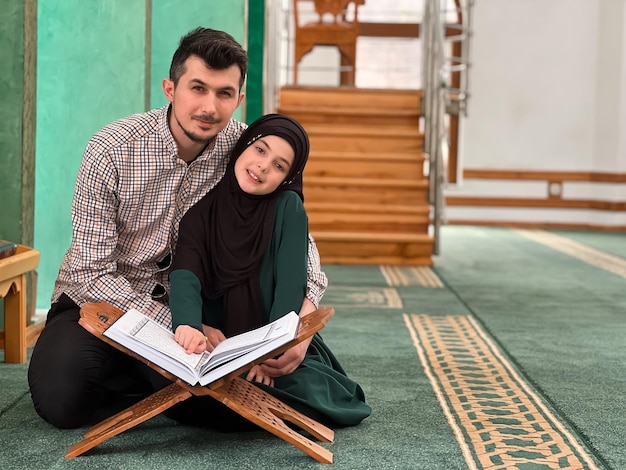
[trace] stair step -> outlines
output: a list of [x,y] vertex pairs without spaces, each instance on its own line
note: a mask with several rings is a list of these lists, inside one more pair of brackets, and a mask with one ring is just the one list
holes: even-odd
[[423,154],[397,153],[374,153],[327,151],[318,151],[310,154],[306,169],[306,175],[311,176],[376,178],[381,179],[414,178],[423,178],[424,171],[423,166],[424,158]]
[[308,176],[304,174],[304,194],[306,199],[327,203],[349,203],[419,205],[426,204],[428,197],[428,180],[388,180],[353,178],[337,178]]
[[423,135],[417,128],[409,127],[399,127],[385,128],[381,130],[380,122],[375,125],[359,125],[351,123],[347,125],[331,125],[322,123],[310,124],[305,125],[306,130],[310,137],[315,136],[339,136],[343,137],[380,138],[388,137],[401,138],[417,138]]
[[323,264],[334,263],[347,264],[432,265],[433,238],[429,236],[430,214],[429,183],[424,174],[423,134],[420,130],[422,92],[417,90],[388,90],[341,87],[320,87],[288,86],[281,89],[278,110],[299,120],[307,131],[311,142],[311,150],[304,176],[305,207],[309,218],[309,229],[316,241]]
[[372,188],[381,188],[415,189],[419,190],[428,189],[429,184],[428,180],[422,177],[415,179],[390,179],[386,180],[375,178],[362,178],[340,177],[322,177],[310,176],[304,175],[305,187],[313,185],[334,186],[343,187],[348,186]]
[[424,234],[406,234],[347,232],[317,231],[311,231],[319,251],[322,264],[358,264],[362,265],[369,264],[375,265],[379,264],[400,265],[432,265],[432,256],[433,238]]
[[365,133],[361,135],[351,134],[335,134],[331,133],[321,134],[309,134],[312,152],[325,151],[338,151],[371,153],[389,152],[410,153],[421,153],[423,149],[423,135],[407,136],[401,136],[390,134],[382,134],[379,132],[371,132],[368,134]]
[[323,159],[333,162],[339,158],[345,160],[353,160],[357,162],[372,161],[378,161],[382,160],[387,161],[396,161],[420,163],[424,161],[424,153],[409,153],[385,152],[367,153],[352,151],[330,151],[310,151],[309,159],[313,158],[317,160]]
[[408,214],[418,216],[424,215],[428,216],[430,209],[428,205],[419,206],[413,205],[407,205],[393,204],[385,205],[356,203],[358,204],[342,203],[329,203],[304,201],[307,212],[316,211],[322,212],[361,213],[371,213],[376,214],[380,213],[398,215]]
[[340,213],[318,212],[308,211],[309,227],[310,231],[321,231],[364,232],[391,233],[405,232],[410,233],[424,233],[428,231],[429,219],[428,215],[423,216],[391,214],[369,213],[360,214],[350,213]]
[[322,102],[325,107],[344,108],[366,108],[391,109],[398,110],[403,109],[420,110],[421,99],[423,95],[422,90],[393,90],[338,87],[285,86],[281,88],[279,97],[280,107],[303,106],[319,106]]
[[374,126],[380,127],[381,122],[384,122],[386,126],[403,127],[418,129],[421,117],[420,112],[416,109],[412,108],[406,109],[390,109],[370,107],[353,107],[339,108],[332,106],[299,106],[280,106],[277,112],[290,116],[302,122],[307,123],[307,127],[311,124],[324,124],[343,125],[356,124]]
[[416,244],[426,243],[433,238],[425,234],[403,233],[394,233],[362,232],[330,231],[319,231],[317,232],[312,232],[315,240],[336,241],[356,240],[361,242],[382,243],[387,243],[391,242],[398,243],[418,243]]
[[423,150],[423,134],[418,129],[402,127],[385,128],[381,130],[380,126],[353,125],[347,126],[342,125],[306,124],[304,126],[309,135],[312,152],[329,152],[374,153],[405,153],[421,154]]
[[340,107],[330,104],[318,105],[301,105],[303,104],[287,105],[281,104],[280,108],[280,112],[288,112],[301,114],[317,118],[315,115],[331,115],[335,114],[340,115],[357,117],[367,115],[373,115],[386,118],[398,115],[409,117],[417,117],[422,116],[416,108],[401,108],[397,109],[389,108],[382,108],[374,106],[346,106]]
[[420,205],[414,205],[346,203],[328,203],[314,202],[310,203],[305,201],[305,206],[308,215],[310,231],[359,232],[375,232],[386,233],[390,232],[427,233],[429,224],[430,208],[427,204]]

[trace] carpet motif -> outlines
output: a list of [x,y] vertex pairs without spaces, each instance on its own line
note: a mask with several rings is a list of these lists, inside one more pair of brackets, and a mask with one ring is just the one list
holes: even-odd
[[470,469],[598,469],[589,454],[569,430],[565,427],[527,383],[519,375],[474,319],[468,316],[448,316],[442,317],[413,314],[404,314],[404,321],[409,330],[421,362],[454,433]]
[[438,288],[442,288],[443,284],[436,274],[427,266],[404,267],[396,266],[380,266],[381,272],[389,286],[409,286],[418,285],[423,287]]
[[403,308],[403,302],[397,290],[392,288],[368,287],[357,287],[335,286],[330,285],[324,295],[323,303],[326,305],[331,305],[335,308],[347,307],[352,308],[385,308],[396,309]]
[[539,230],[534,230],[514,229],[515,232],[524,237],[581,260],[589,264],[613,273],[619,276],[626,278],[626,260],[620,257],[612,255],[590,247],[562,236],[548,232]]

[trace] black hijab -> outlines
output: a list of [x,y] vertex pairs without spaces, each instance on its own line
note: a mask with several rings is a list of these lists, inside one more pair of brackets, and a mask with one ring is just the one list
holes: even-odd
[[[266,322],[268,313],[263,310],[259,280],[260,266],[272,236],[275,217],[275,205],[277,197],[285,190],[295,191],[303,200],[302,185],[302,172],[308,158],[309,140],[305,131],[297,121],[285,115],[270,114],[257,119],[243,133],[233,150],[223,179],[202,199],[187,212],[181,221],[178,241],[172,269],[184,269],[192,271],[200,280],[203,296],[213,299],[223,299],[224,315],[222,330],[227,337],[258,327]],[[274,135],[285,139],[294,150],[295,157],[285,181],[270,195],[252,195],[245,192],[238,185],[234,171],[235,162],[244,151],[260,137]]]

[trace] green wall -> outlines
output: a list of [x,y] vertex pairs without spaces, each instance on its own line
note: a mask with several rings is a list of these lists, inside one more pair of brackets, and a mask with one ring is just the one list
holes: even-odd
[[247,91],[246,100],[246,117],[248,123],[252,122],[263,114],[263,87],[264,65],[264,46],[265,24],[265,0],[248,0],[248,39],[247,48],[249,59],[249,66]]
[[[246,0],[38,0],[38,39],[36,169],[34,224],[34,245],[41,253],[38,285],[37,308],[47,310],[59,265],[71,239],[70,209],[76,175],[85,145],[93,133],[112,120],[166,104],[161,89],[161,80],[168,76],[170,59],[181,36],[191,29],[202,26],[225,30],[246,46]],[[261,102],[261,84],[255,83],[253,87],[253,102]],[[254,0],[257,12],[263,0]],[[256,65],[260,51],[257,44],[255,49]],[[259,26],[251,25],[251,30],[258,31]],[[243,119],[240,110],[237,118]]]
[[[246,47],[245,20],[245,12],[246,4],[245,0],[152,0],[151,62],[151,94],[150,104],[151,108],[159,107],[167,103],[162,91],[161,83],[163,78],[169,77],[169,69],[172,56],[177,47],[181,36],[195,27],[202,26],[226,31]],[[236,119],[242,119],[242,105],[235,114]]]
[[[21,197],[22,183],[21,179],[22,167],[22,143],[21,139],[22,121],[24,51],[23,46],[23,24],[24,12],[23,5],[16,2],[9,4],[9,8],[0,8],[0,20],[3,26],[0,30],[0,73],[7,79],[0,81],[0,98],[2,105],[0,109],[0,147],[2,151],[0,182],[3,188],[3,202],[0,206],[0,239],[7,239],[13,241],[21,241]],[[18,221],[10,224],[9,221]]]
[[35,128],[34,107],[35,93],[33,76],[34,72],[35,56],[34,43],[36,39],[35,12],[36,4],[34,0],[4,2],[0,11],[0,72],[0,146],[2,153],[0,165],[0,238],[27,245],[32,244],[33,232],[33,220],[32,209],[34,194],[33,174],[34,156],[34,136]]
[[[34,167],[35,160],[36,60],[36,0],[23,0],[3,3],[0,9],[0,106],[0,147],[2,154],[0,161],[0,239],[7,240],[29,246],[33,245]],[[4,328],[4,302],[0,300],[0,328]],[[27,277],[29,290],[32,294],[33,276],[30,272]],[[27,298],[27,311],[32,312],[33,304],[30,294]]]

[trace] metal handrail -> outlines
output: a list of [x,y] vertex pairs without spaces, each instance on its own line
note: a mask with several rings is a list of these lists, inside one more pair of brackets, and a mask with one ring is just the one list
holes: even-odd
[[440,0],[426,0],[423,23],[424,64],[423,68],[424,98],[424,152],[428,163],[429,191],[429,199],[432,209],[434,248],[434,255],[440,254],[440,227],[443,217],[444,204],[443,193],[443,178],[445,174],[443,170],[443,147],[442,132],[445,128],[444,118],[447,98],[446,89],[447,77],[443,67],[445,61],[444,54],[444,27],[441,20],[441,9]]
[[[424,151],[428,165],[429,189],[429,202],[432,208],[432,225],[435,255],[440,254],[440,228],[444,218],[445,202],[443,191],[446,182],[445,155],[447,147],[447,132],[445,118],[447,110],[451,108],[452,96],[460,112],[467,114],[468,89],[469,85],[468,72],[470,67],[468,42],[471,36],[470,19],[473,0],[465,0],[464,4],[458,2],[458,8],[449,9],[445,0],[443,7],[440,0],[425,0],[424,18],[422,23],[424,55],[423,73],[424,93]],[[446,56],[446,42],[461,41],[461,57]],[[465,20],[463,24],[451,25],[446,23],[445,17],[450,11],[462,13],[461,17]],[[460,87],[452,88],[449,84],[450,73],[461,73]],[[460,33],[445,37],[448,28],[456,28]]]

